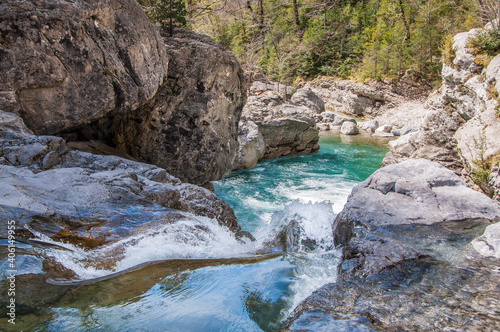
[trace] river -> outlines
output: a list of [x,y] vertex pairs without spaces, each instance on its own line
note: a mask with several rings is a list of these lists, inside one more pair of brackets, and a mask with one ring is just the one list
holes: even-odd
[[[18,327],[38,331],[269,331],[282,328],[282,322],[296,305],[324,283],[335,281],[337,266],[340,259],[340,250],[333,247],[331,227],[336,214],[341,211],[352,188],[379,168],[387,147],[383,142],[377,142],[361,136],[350,137],[331,134],[321,136],[319,152],[311,155],[284,157],[259,163],[255,168],[231,173],[224,179],[214,183],[216,194],[232,206],[243,229],[252,233],[257,238],[255,242],[240,243],[215,225],[210,239],[199,238],[194,244],[187,238],[182,238],[187,244],[185,249],[171,247],[158,240],[158,236],[135,240],[128,244],[124,260],[131,266],[142,260],[154,261],[154,264],[98,282],[74,288],[57,303],[46,309],[44,314],[30,314],[18,317]],[[283,234],[285,253],[281,253],[269,242],[279,234]],[[153,252],[172,251],[168,261],[156,262]],[[186,222],[186,230],[200,227]],[[265,256],[251,255],[260,250]],[[188,254],[173,254],[182,251],[187,250]]]

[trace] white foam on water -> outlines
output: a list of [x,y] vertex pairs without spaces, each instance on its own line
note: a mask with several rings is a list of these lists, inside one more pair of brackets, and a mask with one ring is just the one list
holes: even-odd
[[340,181],[334,178],[313,178],[303,180],[300,185],[291,185],[286,183],[282,183],[272,190],[273,194],[279,197],[285,197],[290,201],[299,201],[305,203],[311,202],[314,203],[327,201],[332,202],[335,213],[339,213],[347,201],[347,199],[352,189],[357,184],[353,182]]
[[340,262],[341,250],[334,247],[332,226],[336,215],[333,210],[331,204],[326,202],[304,203],[297,201],[293,201],[282,210],[274,214],[266,230],[261,232],[261,234],[267,233],[275,236],[281,231],[292,232],[296,237],[294,242],[298,245],[293,245],[285,255],[285,259],[295,266],[295,282],[290,286],[293,296],[288,299],[289,305],[285,316],[289,313],[301,302],[317,289],[327,283],[335,282],[337,278],[337,267]]
[[[91,279],[122,271],[145,263],[171,259],[203,259],[244,257],[253,255],[256,251],[255,243],[248,240],[244,242],[238,241],[233,233],[228,228],[221,226],[213,219],[186,214],[183,218],[171,223],[149,223],[140,228],[138,232],[121,240],[97,249],[89,250],[84,250],[69,244],[62,245],[71,251],[54,248],[44,249],[44,254],[50,256],[67,268],[71,269],[82,279]],[[55,243],[49,238],[47,242]]]

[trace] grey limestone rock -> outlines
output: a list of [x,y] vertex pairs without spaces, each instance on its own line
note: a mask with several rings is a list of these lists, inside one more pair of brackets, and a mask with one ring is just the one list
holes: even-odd
[[156,165],[163,168],[183,181],[195,184],[201,184],[222,178],[231,170],[238,150],[238,124],[242,110],[246,100],[246,88],[241,67],[233,55],[225,51],[213,41],[193,33],[166,38],[169,61],[168,77],[159,89],[158,93],[147,103],[135,110],[114,120],[115,140],[116,146],[138,160]]
[[473,240],[471,244],[475,251],[479,253],[484,256],[490,256],[495,258],[500,259],[500,222],[496,223],[488,226],[485,231],[483,235]]
[[318,96],[308,87],[303,88],[299,89],[293,94],[291,99],[291,103],[300,106],[304,106],[316,112],[317,113],[321,113],[325,111],[324,101]]
[[266,145],[257,125],[252,121],[245,119],[241,119],[239,124],[238,133],[239,133],[238,138],[239,148],[237,157],[233,166],[234,170],[249,168],[255,167],[260,159],[264,156]]
[[29,128],[37,134],[53,134],[95,121],[110,114],[128,112],[150,99],[156,92],[166,74],[168,63],[162,39],[137,2],[133,0],[101,0],[64,2],[51,0],[36,0],[24,1],[2,1],[0,5],[0,29],[2,33],[2,60],[0,64],[0,109],[20,114]]
[[355,135],[359,133],[358,127],[357,127],[356,123],[351,122],[349,121],[345,121],[342,125],[340,130],[342,134],[349,135]]
[[343,210],[336,219],[335,226],[339,231],[335,233],[337,244],[346,244],[352,235],[354,224],[370,228],[390,224],[432,224],[452,220],[459,220],[479,218],[494,219],[500,216],[500,206],[486,196],[467,187],[464,181],[452,171],[434,162],[422,159],[411,159],[400,163],[384,167],[374,173],[366,180],[354,188]]
[[[319,131],[316,127],[317,122],[321,117],[318,113],[322,112],[321,101],[309,88],[299,89],[290,101],[286,101],[288,91],[292,91],[291,87],[286,87],[280,83],[278,92],[278,83],[260,79],[253,82],[250,91],[250,95],[242,113],[242,119],[239,126],[247,129],[249,123],[256,123],[259,133],[253,137],[262,136],[265,146],[264,154],[258,159],[270,159],[291,154],[308,154],[318,150]],[[247,145],[245,129],[240,140],[240,151],[239,160],[254,160],[248,163],[235,162],[236,168],[254,167],[256,152],[254,143]],[[249,155],[245,156],[246,148]]]
[[371,120],[367,121],[358,123],[358,127],[363,130],[369,132],[374,133],[377,129],[379,126],[379,122],[376,120]]

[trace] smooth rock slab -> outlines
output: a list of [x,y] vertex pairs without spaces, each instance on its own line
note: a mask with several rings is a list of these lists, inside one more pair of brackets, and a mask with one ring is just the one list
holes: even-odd
[[459,220],[479,218],[492,219],[500,216],[500,205],[486,196],[467,187],[464,181],[450,170],[434,162],[422,159],[411,159],[401,163],[384,167],[373,174],[366,180],[354,188],[343,210],[338,216],[335,223],[337,244],[345,244],[350,239],[354,225],[363,226],[370,228],[392,224],[430,224],[453,220]]

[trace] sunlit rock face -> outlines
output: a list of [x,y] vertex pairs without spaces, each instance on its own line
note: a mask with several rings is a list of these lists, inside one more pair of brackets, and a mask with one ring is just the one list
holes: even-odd
[[269,81],[262,72],[258,78],[249,78],[250,87],[248,101],[243,109],[242,118],[239,125],[242,129],[238,138],[240,147],[234,169],[250,168],[255,166],[256,162],[263,159],[272,159],[287,155],[302,154],[308,154],[318,151],[319,132],[316,125],[320,113],[324,111],[323,101],[310,88],[305,88],[295,91],[292,87]]
[[[498,101],[491,96],[500,90],[500,55],[496,55],[487,66],[478,65],[467,46],[468,40],[478,34],[484,29],[473,29],[467,32],[459,33],[454,37],[453,48],[455,55],[453,63],[443,63],[442,73],[442,87],[428,98],[423,106],[424,115],[420,124],[421,130],[410,137],[395,143],[391,151],[384,160],[384,165],[395,163],[411,158],[423,158],[435,161],[453,170],[472,183],[473,174],[477,171],[477,160],[493,160],[500,151],[500,123],[497,109]],[[490,182],[480,183],[478,189],[490,195],[495,195],[495,189],[498,193],[498,186],[495,181]]]

